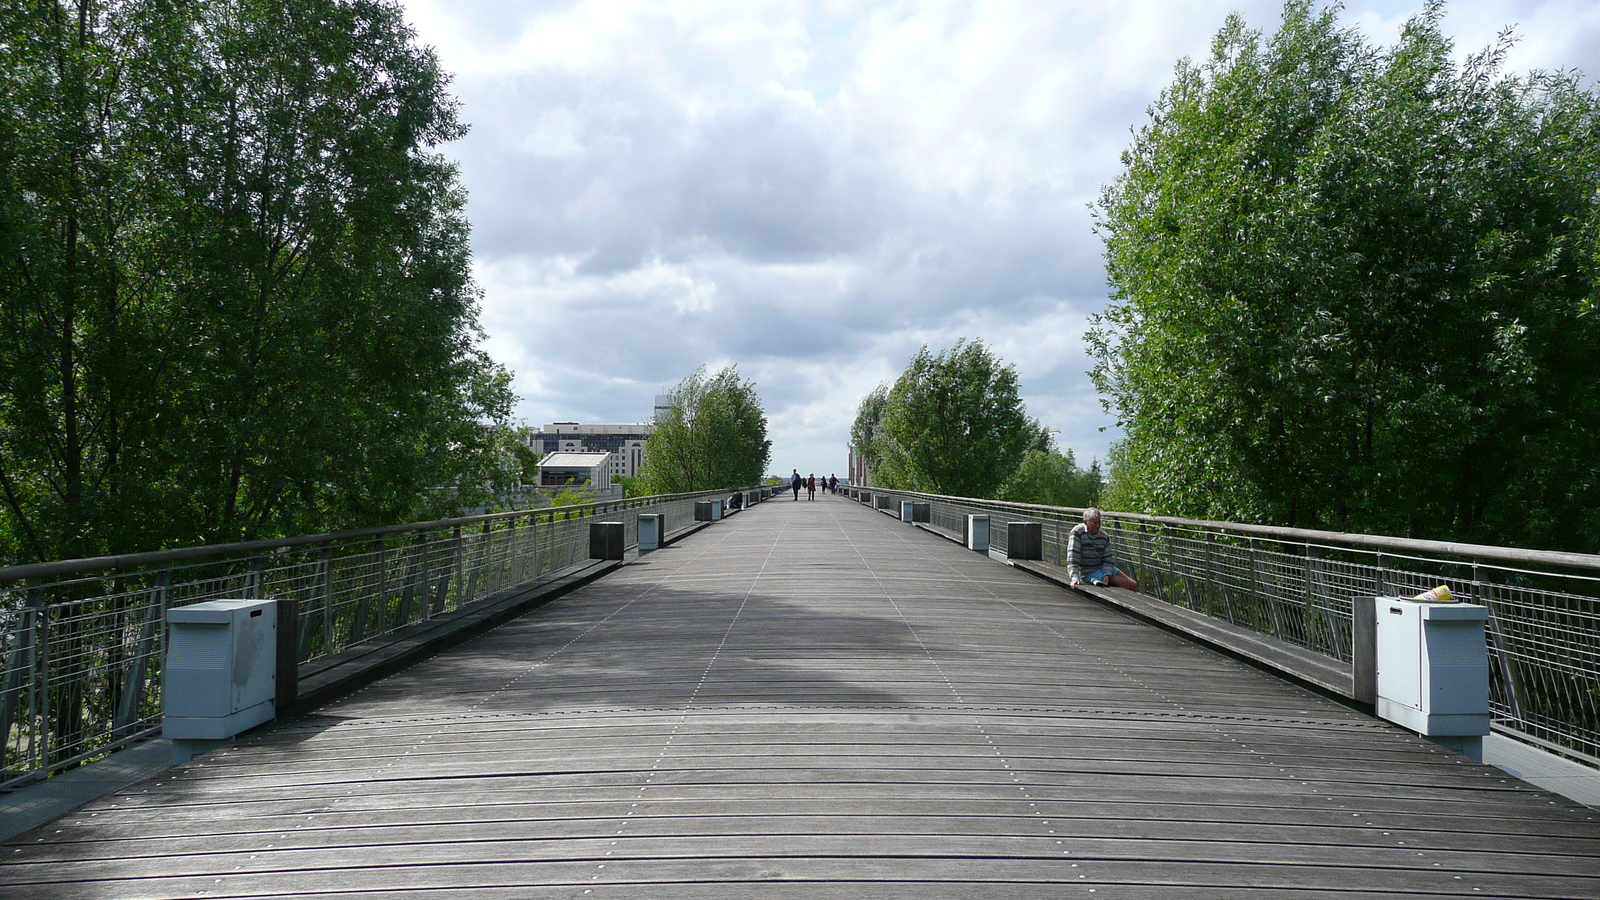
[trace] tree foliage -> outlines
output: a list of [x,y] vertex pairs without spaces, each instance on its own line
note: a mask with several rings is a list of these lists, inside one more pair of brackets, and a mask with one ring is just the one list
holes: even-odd
[[1049,505],[1082,507],[1095,504],[1100,492],[1101,474],[1097,460],[1087,470],[1078,468],[1072,450],[1058,451],[1049,428],[1029,417],[1019,396],[1015,368],[1004,364],[979,341],[962,341],[935,357],[923,346],[893,387],[881,384],[862,398],[851,431],[852,447],[868,461],[870,483],[885,487]]
[[446,510],[479,488],[491,454],[488,424],[510,409],[509,376],[479,350],[463,195],[454,168],[431,149],[465,131],[432,52],[419,48],[393,0],[225,0],[187,5],[147,0],[5,0],[0,28],[0,559],[58,558],[386,522]]
[[771,442],[767,436],[767,421],[753,382],[741,380],[735,366],[727,366],[707,376],[703,366],[683,379],[670,391],[668,407],[658,411],[637,480],[647,494],[657,494],[741,488],[760,483],[770,459]]
[[936,356],[923,345],[886,395],[872,445],[876,457],[872,480],[886,487],[970,497],[992,497],[1019,464],[1025,452],[1039,440],[1040,427],[1029,418],[1019,394],[1016,368],[1002,363],[981,341],[962,340]]
[[1078,508],[1099,505],[1102,486],[1102,474],[1098,461],[1092,461],[1087,469],[1077,467],[1074,453],[1069,449],[1062,453],[1053,447],[1040,448],[1036,447],[1027,451],[998,494],[997,499],[1014,502]]
[[879,458],[879,434],[883,417],[889,398],[889,386],[881,383],[861,399],[850,433],[851,445],[857,454],[864,458],[870,468],[877,465]]
[[1443,538],[1600,550],[1600,374],[1596,268],[1600,214],[1600,97],[1573,72],[1506,75],[1501,69],[1509,37],[1458,66],[1440,26],[1442,4],[1431,1],[1390,48],[1377,48],[1336,22],[1337,6],[1316,12],[1307,0],[1290,0],[1278,31],[1267,39],[1230,16],[1204,63],[1183,61],[1124,156],[1125,169],[1096,205],[1114,300],[1090,332],[1095,381],[1126,433],[1113,458],[1115,504],[1160,513]]

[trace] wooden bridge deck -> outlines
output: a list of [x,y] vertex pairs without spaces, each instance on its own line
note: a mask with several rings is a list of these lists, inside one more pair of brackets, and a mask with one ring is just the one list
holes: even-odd
[[1320,897],[1600,897],[1600,815],[1305,691],[844,500],[771,501],[622,569],[521,619],[301,719],[273,726],[0,847],[0,895],[9,898],[316,896],[498,898]]

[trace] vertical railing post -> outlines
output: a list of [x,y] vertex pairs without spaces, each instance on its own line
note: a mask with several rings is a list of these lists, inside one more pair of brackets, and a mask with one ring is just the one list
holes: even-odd
[[[537,513],[528,520],[528,530],[533,533],[533,576],[535,581],[544,574],[544,552],[539,551],[539,517]],[[555,516],[550,516],[549,522],[544,523],[544,532],[547,538],[555,533]]]
[[1208,528],[1205,534],[1205,546],[1206,568],[1209,574],[1208,580],[1213,591],[1220,597],[1222,607],[1230,624],[1240,624],[1233,606],[1231,594],[1220,575],[1216,562],[1216,534]]
[[1173,541],[1170,524],[1162,523],[1160,527],[1158,546],[1163,554],[1157,566],[1157,570],[1160,574],[1157,580],[1162,597],[1166,602],[1173,603],[1173,591],[1171,583],[1175,569],[1175,564],[1172,553],[1173,549]]
[[452,531],[452,563],[444,577],[437,598],[435,612],[441,613],[447,608],[449,597],[449,589],[453,578],[457,608],[462,606],[462,594],[464,587],[464,546],[461,525],[455,525]]
[[[433,586],[435,571],[432,555],[435,534],[430,532],[421,546],[421,576],[418,582],[423,620],[430,619],[436,612],[435,608],[439,600],[437,592]],[[445,566],[442,573],[444,578],[440,588],[447,588],[450,568]]]
[[113,726],[113,737],[125,737],[137,722],[150,660],[157,651],[157,636],[163,625],[171,581],[171,570],[163,568],[157,573],[155,581],[149,592],[145,617],[124,684]]
[[506,586],[506,582],[514,580],[516,576],[516,570],[512,567],[516,564],[518,532],[517,518],[514,516],[507,519],[504,559],[496,564],[495,569],[496,578],[491,590],[497,592]]
[[[320,592],[322,639],[321,651],[324,655],[331,654],[335,645],[334,628],[335,623],[334,608],[333,569],[333,557],[331,541],[320,544],[319,561],[321,587]],[[303,651],[309,651],[310,645],[308,641],[303,647]]]
[[[0,745],[0,770],[6,769],[5,754],[9,748],[11,728],[17,721],[17,713],[22,707],[21,701],[26,689],[35,707],[39,703],[37,680],[35,676],[43,594],[36,582],[30,582],[26,591],[16,643],[9,655],[0,701],[0,737],[5,740]],[[37,728],[24,727],[21,732],[30,735],[29,750],[31,755],[37,743],[35,735]],[[18,744],[18,756],[23,756],[20,738]]]
[[1472,569],[1472,577],[1479,602],[1488,609],[1486,626],[1492,663],[1498,672],[1504,691],[1504,697],[1509,713],[1520,728],[1523,723],[1523,712],[1521,704],[1520,668],[1514,654],[1510,649],[1500,611],[1502,606],[1499,602],[1498,593],[1484,576],[1481,559],[1474,558]]
[[513,517],[509,520],[510,530],[507,545],[507,559],[506,582],[501,589],[512,589],[525,581],[525,570],[528,563],[527,557],[528,553],[526,545],[529,539],[528,529],[519,521],[519,517]]
[[1250,563],[1250,573],[1252,588],[1259,604],[1265,607],[1272,630],[1272,636],[1280,639],[1284,637],[1283,615],[1274,592],[1267,590],[1260,575],[1260,565],[1259,561],[1260,545],[1256,538],[1252,537],[1247,540]]
[[1181,543],[1180,563],[1174,566],[1180,570],[1184,593],[1186,607],[1192,610],[1200,611],[1195,602],[1194,578],[1191,549],[1192,539],[1180,536],[1175,540]]
[[35,624],[34,667],[30,673],[33,680],[30,690],[39,724],[35,729],[34,744],[35,769],[42,771],[52,762],[52,748],[54,744],[53,707],[50,685],[49,668],[51,664],[52,624],[51,609],[44,604],[41,590],[36,584],[29,589],[28,605],[36,610]]
[[490,523],[485,522],[482,527],[482,537],[478,542],[480,549],[476,556],[476,562],[471,568],[466,585],[464,599],[460,601],[459,605],[468,605],[476,601],[477,588],[489,556]]
[[374,537],[372,548],[369,552],[372,557],[372,562],[362,580],[353,614],[349,633],[345,646],[349,646],[365,640],[374,602],[380,602],[384,584],[385,542],[382,534]]
[[375,602],[370,608],[370,613],[373,619],[369,621],[369,629],[373,637],[382,634],[387,630],[390,603],[388,578],[389,570],[389,556],[385,536],[378,536],[377,543],[379,554],[378,579],[374,598]]
[[401,597],[395,623],[395,627],[403,627],[414,620],[413,608],[417,599],[417,587],[420,581],[426,584],[426,535],[416,534],[408,541],[402,541],[403,551],[401,581]]
[[250,557],[247,570],[244,589],[244,598],[249,599],[260,599],[262,595],[262,577],[265,563],[263,557],[258,555]]
[[[1148,561],[1148,549],[1147,545],[1148,537],[1145,522],[1141,521],[1138,524],[1138,539],[1136,545],[1137,549],[1138,567],[1135,572],[1135,578],[1145,579],[1150,568]],[[1151,578],[1151,586],[1157,590],[1157,596],[1159,593],[1159,588]]]
[[1308,543],[1305,547],[1303,606],[1305,618],[1305,646],[1309,649],[1317,649],[1317,633],[1322,627],[1320,610],[1316,603],[1317,586],[1316,581],[1316,549]]

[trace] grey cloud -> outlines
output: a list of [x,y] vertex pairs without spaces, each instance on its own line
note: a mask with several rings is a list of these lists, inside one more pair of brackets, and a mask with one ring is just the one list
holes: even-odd
[[[883,216],[890,214],[899,193],[875,167],[847,157],[831,142],[826,123],[779,96],[691,121],[678,98],[666,96],[657,86],[623,78],[600,81],[558,73],[520,76],[500,83],[462,86],[467,118],[475,122],[473,132],[458,145],[479,229],[477,252],[494,258],[534,247],[589,255],[585,273],[600,274],[626,270],[649,256],[688,256],[709,250],[735,253],[756,262],[799,261],[852,250],[873,237]],[[535,146],[542,119],[568,122],[572,147],[555,155]]]
[[[461,159],[478,258],[491,269],[487,319],[517,295],[535,308],[503,311],[505,334],[525,351],[542,390],[523,405],[535,417],[627,420],[648,415],[651,394],[704,363],[730,359],[758,383],[776,432],[813,442],[785,457],[805,469],[842,468],[843,444],[857,398],[827,395],[849,380],[826,382],[815,373],[898,372],[919,342],[1029,333],[1055,327],[1053,347],[1065,341],[1066,326],[1105,305],[1105,274],[1087,205],[1118,170],[1117,157],[1160,85],[1168,83],[1178,54],[1151,56],[1153,69],[1114,77],[1101,69],[1120,58],[1103,34],[1071,35],[1061,54],[1083,69],[1053,72],[1048,40],[1016,43],[1036,56],[1021,71],[1050,71],[1069,96],[1055,125],[1035,126],[1006,108],[1030,75],[1011,74],[1006,58],[990,62],[999,74],[964,101],[923,96],[939,126],[992,151],[967,160],[979,174],[950,185],[921,171],[917,140],[915,112],[893,107],[894,85],[880,96],[860,74],[864,13],[824,18],[812,10],[811,33],[785,39],[779,26],[730,49],[664,16],[631,30],[595,62],[465,77],[457,83],[473,133],[449,150]],[[1101,455],[1111,436],[1085,373],[1088,361],[1076,343],[1052,359],[1034,359],[1022,374],[1029,407],[1085,459]],[[463,4],[461,31],[486,46],[509,47],[521,29],[525,4]],[[1181,17],[1195,33],[1155,35],[1152,40],[1200,54],[1232,5],[1218,1],[1214,13]],[[770,88],[784,74],[761,55],[790,50],[809,58],[798,79],[819,91],[817,102]],[[1246,17],[1252,27],[1274,28],[1280,2],[1248,0]],[[1549,41],[1578,53],[1570,63],[1594,72],[1600,42]],[[817,402],[828,402],[838,419],[821,431],[814,425]],[[573,6],[552,2],[540,16]],[[1144,9],[1152,28],[1165,20]]]

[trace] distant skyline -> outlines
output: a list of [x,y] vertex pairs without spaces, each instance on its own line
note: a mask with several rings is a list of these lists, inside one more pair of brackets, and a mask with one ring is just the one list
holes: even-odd
[[[896,376],[921,344],[940,351],[962,337],[982,339],[1017,369],[1027,406],[1084,463],[1104,456],[1116,433],[1089,381],[1082,334],[1107,297],[1100,247],[1087,206],[1120,170],[1119,156],[1182,56],[1203,57],[1230,10],[1267,34],[1277,28],[1281,2],[967,3],[659,3],[498,0],[408,0],[406,9],[422,43],[436,47],[472,131],[443,152],[459,161],[467,190],[488,352],[516,373],[517,417],[533,427],[560,421],[627,423],[648,420],[656,396],[699,365],[734,365],[756,383],[769,418],[773,472],[844,473],[849,427],[861,395]],[[1600,72],[1600,2],[1480,0],[1448,4],[1444,25],[1464,57],[1513,24],[1520,38],[1507,69],[1581,69],[1591,84]],[[1390,43],[1421,2],[1346,2],[1342,19],[1376,42]]]

